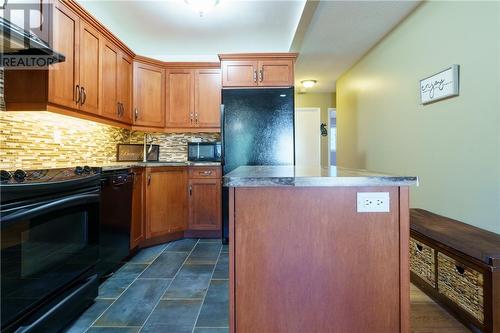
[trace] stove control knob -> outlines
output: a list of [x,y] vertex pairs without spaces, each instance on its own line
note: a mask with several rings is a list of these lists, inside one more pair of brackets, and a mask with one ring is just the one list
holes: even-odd
[[1,182],[6,182],[11,179],[12,176],[11,173],[5,170],[1,170],[0,173],[0,178]]
[[81,166],[77,166],[74,170],[74,173],[77,175],[81,175],[84,171],[84,170]]
[[26,172],[20,169],[19,169],[15,171],[13,176],[16,181],[19,182],[23,182],[25,179],[27,175]]
[[83,167],[83,170],[85,174],[89,174],[91,173],[91,169],[90,167],[86,165],[86,166]]

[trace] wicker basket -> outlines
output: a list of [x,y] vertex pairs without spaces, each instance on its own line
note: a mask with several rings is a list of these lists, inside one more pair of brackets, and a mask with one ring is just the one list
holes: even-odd
[[484,322],[484,307],[483,274],[449,257],[442,253],[438,253],[438,291],[465,310],[482,323]]
[[428,246],[423,243],[418,241],[413,238],[410,238],[410,270],[434,288],[436,287],[435,270],[435,254],[434,249]]

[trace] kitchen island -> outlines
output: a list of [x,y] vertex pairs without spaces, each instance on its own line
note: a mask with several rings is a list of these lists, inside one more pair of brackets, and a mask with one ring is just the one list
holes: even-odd
[[287,332],[323,332],[375,333],[409,332],[409,278],[408,255],[409,229],[409,186],[418,184],[417,177],[400,177],[342,168],[305,168],[289,166],[245,166],[228,173],[224,178],[224,186],[229,187],[230,317],[230,332],[270,332],[274,333]]

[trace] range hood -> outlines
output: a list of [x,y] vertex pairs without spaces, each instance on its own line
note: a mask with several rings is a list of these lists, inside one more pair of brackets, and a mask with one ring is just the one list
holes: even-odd
[[[52,50],[50,46],[36,35],[19,27],[2,17],[0,17],[0,26],[2,34],[1,33],[0,42],[1,49],[0,56],[2,58],[6,58],[6,56],[21,56],[42,57],[48,60],[49,63],[65,62],[65,56]],[[4,65],[3,60],[0,66]]]

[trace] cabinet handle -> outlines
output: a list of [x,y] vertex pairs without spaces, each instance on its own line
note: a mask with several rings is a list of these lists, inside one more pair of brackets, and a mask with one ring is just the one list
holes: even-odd
[[192,187],[190,184],[189,189],[189,196],[192,196]]
[[81,91],[82,95],[81,105],[83,105],[86,101],[86,93],[84,87],[81,87]]
[[198,124],[198,113],[195,113],[195,123]]
[[134,110],[134,117],[135,121],[137,121],[139,114],[139,113],[137,106]]
[[199,174],[202,175],[211,175],[212,173],[212,171],[203,171],[201,172],[200,170]]
[[193,121],[193,112],[191,112],[190,115],[190,122],[192,125]]
[[148,187],[151,183],[151,175],[148,175],[147,182]]
[[79,85],[76,85],[76,90],[75,88],[76,95],[75,100],[76,104],[79,104],[81,98],[80,87]]
[[257,70],[254,70],[253,75],[253,79],[256,84],[257,82]]
[[120,112],[122,118],[124,115],[124,108],[123,103],[120,102],[119,105],[120,103]]
[[455,265],[455,268],[457,272],[461,275],[463,275],[465,272],[465,268],[458,265]]
[[117,102],[117,116],[120,117],[121,116],[120,111],[121,111],[120,108],[120,104],[121,103]]
[[263,69],[260,69],[259,72],[259,81],[262,82],[263,82],[264,74],[262,73],[264,73]]

